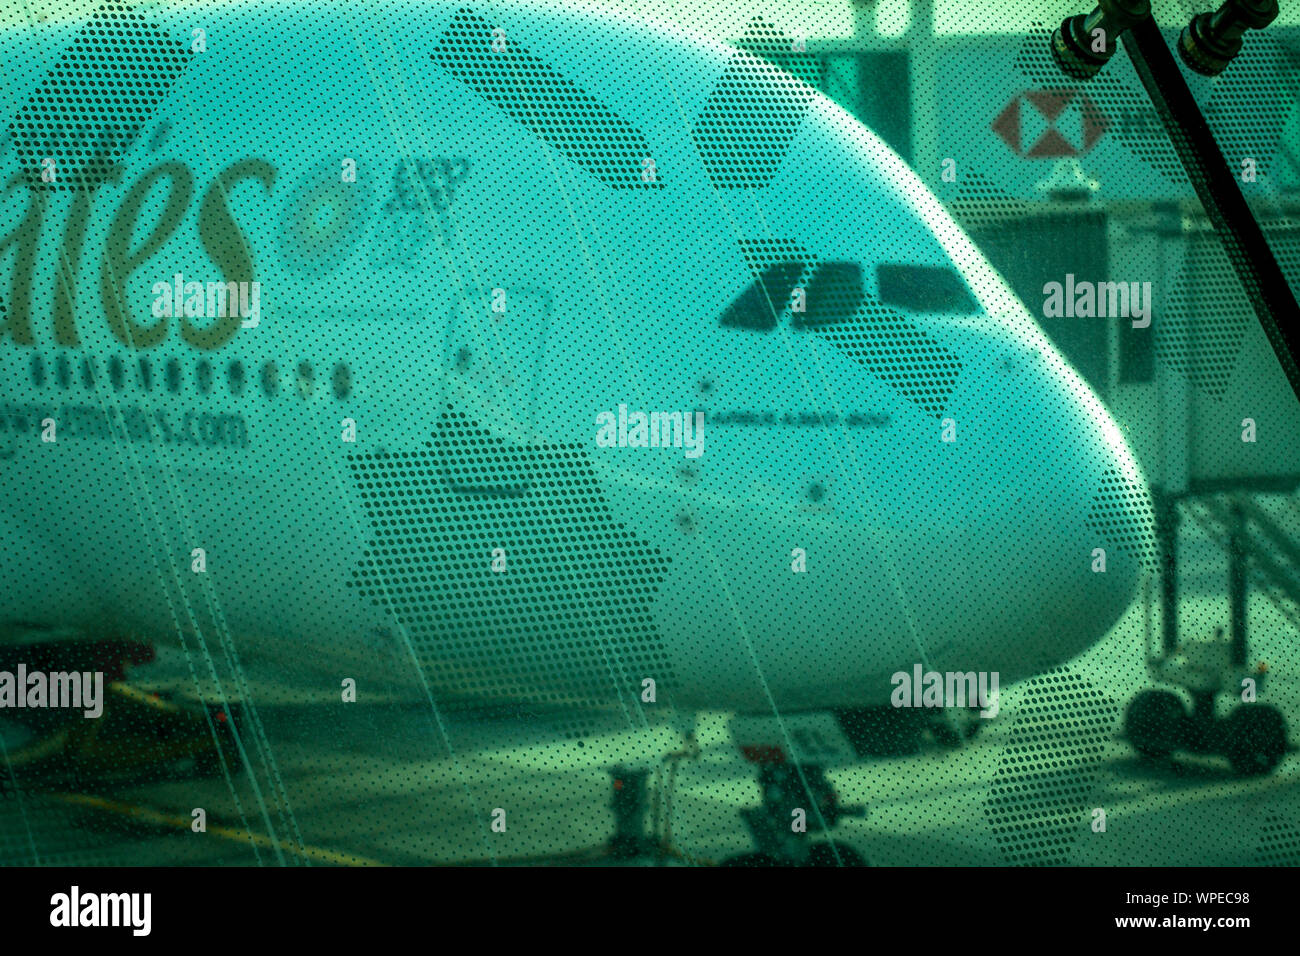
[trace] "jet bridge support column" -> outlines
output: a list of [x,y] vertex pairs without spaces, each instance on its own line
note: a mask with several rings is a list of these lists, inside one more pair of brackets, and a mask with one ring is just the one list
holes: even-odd
[[1177,546],[1179,518],[1176,497],[1162,490],[1156,497],[1156,520],[1161,562],[1161,612],[1162,656],[1167,658],[1176,650],[1178,640]]
[[1248,546],[1243,509],[1239,501],[1234,498],[1230,503],[1229,569],[1230,635],[1231,642],[1230,659],[1232,666],[1240,668],[1246,665],[1248,648],[1247,639],[1247,609],[1246,604],[1248,581]]

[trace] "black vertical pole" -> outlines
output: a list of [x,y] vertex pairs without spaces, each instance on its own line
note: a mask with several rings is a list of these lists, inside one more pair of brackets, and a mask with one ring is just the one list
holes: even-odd
[[1300,326],[1300,307],[1240,188],[1236,173],[1229,167],[1153,17],[1148,15],[1128,28],[1123,35],[1125,49],[1158,114],[1182,164],[1218,235],[1280,364],[1298,398],[1300,394],[1300,371],[1287,345],[1284,328],[1294,334]]
[[1167,658],[1175,651],[1178,641],[1177,547],[1178,527],[1178,515],[1176,498],[1170,494],[1162,492],[1157,495],[1157,512],[1156,516],[1161,562],[1161,619],[1163,656]]
[[1236,667],[1244,666],[1247,658],[1247,614],[1246,610],[1248,557],[1244,515],[1240,503],[1234,498],[1230,503],[1229,574],[1231,660]]

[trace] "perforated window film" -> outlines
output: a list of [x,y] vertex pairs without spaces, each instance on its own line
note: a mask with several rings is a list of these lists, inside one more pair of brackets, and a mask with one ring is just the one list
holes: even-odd
[[9,130],[28,181],[34,188],[59,189],[92,188],[110,176],[145,124],[152,117],[189,62],[190,51],[129,5],[110,3],[101,5],[10,123]]
[[946,312],[960,314],[978,314],[979,305],[956,272],[949,268],[930,266],[915,266],[881,262],[876,269],[881,301],[885,304],[920,312]]
[[[818,2],[560,2],[169,0],[140,4],[31,0],[0,7],[0,860],[13,866],[218,865],[1279,866],[1297,862],[1294,733],[1300,719],[1300,408],[1283,328],[1300,270],[1297,29],[1294,17],[1246,34],[1241,54],[1213,81],[1173,62],[1219,151],[1209,189],[1187,172],[1187,149],[1209,146],[1201,126],[1171,135],[1123,41],[1093,79],[1078,79],[1082,53],[1052,42],[1068,7],[937,4]],[[1186,10],[1163,4],[1154,36],[1176,57]]]

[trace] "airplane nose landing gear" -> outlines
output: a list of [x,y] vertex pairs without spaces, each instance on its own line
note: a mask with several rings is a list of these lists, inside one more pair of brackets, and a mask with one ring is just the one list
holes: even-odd
[[772,761],[761,764],[758,781],[764,798],[759,806],[740,811],[759,851],[725,860],[723,866],[866,866],[865,860],[850,847],[840,844],[812,841],[808,829],[819,829],[823,822],[827,830],[834,828],[842,816],[866,816],[865,808],[842,806],[822,767],[812,765],[798,766],[789,762]]
[[1170,691],[1143,691],[1132,700],[1126,713],[1125,727],[1128,740],[1142,756],[1151,759],[1166,759],[1176,751],[1220,755],[1228,759],[1234,771],[1243,776],[1266,775],[1277,766],[1288,747],[1285,720],[1280,711],[1271,705],[1252,703],[1239,704],[1225,720],[1214,716],[1214,698],[1212,694],[1198,694],[1196,707],[1189,713],[1178,696]]

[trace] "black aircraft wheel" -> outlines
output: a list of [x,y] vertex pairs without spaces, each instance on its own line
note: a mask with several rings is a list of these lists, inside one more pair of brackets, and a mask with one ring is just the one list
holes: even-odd
[[1129,741],[1138,752],[1147,758],[1156,759],[1167,758],[1179,745],[1186,720],[1186,710],[1180,698],[1171,691],[1156,690],[1142,692],[1135,696],[1128,706],[1125,717],[1125,728]]
[[1280,761],[1286,749],[1286,727],[1282,714],[1272,705],[1242,704],[1226,720],[1225,735],[1225,752],[1236,772],[1245,776],[1263,775],[1272,771]]

